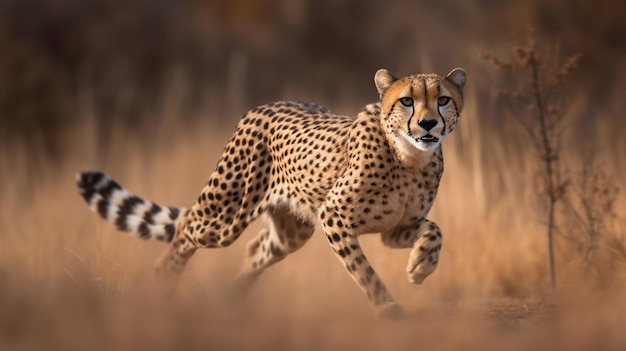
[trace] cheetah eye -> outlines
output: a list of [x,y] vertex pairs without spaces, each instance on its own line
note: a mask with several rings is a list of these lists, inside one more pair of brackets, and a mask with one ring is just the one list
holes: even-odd
[[439,96],[437,100],[437,104],[440,106],[444,106],[448,104],[450,100],[450,97],[444,96]]
[[413,104],[413,98],[409,97],[403,97],[399,99],[399,100],[402,105],[406,107],[411,107]]

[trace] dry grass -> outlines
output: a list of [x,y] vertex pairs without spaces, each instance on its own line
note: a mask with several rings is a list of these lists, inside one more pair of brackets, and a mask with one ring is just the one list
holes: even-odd
[[[119,233],[88,211],[75,189],[74,174],[84,168],[102,168],[134,192],[164,204],[185,205],[194,200],[220,154],[233,125],[218,127],[200,122],[183,131],[171,120],[161,127],[149,129],[151,142],[129,139],[123,129],[105,150],[99,149],[95,131],[88,122],[65,133],[65,161],[54,165],[29,145],[17,145],[0,153],[0,350],[44,349],[115,350],[161,349],[263,349],[315,350],[338,349],[568,349],[616,349],[626,347],[622,326],[626,323],[625,287],[617,282],[601,290],[578,275],[566,240],[557,241],[558,275],[564,283],[556,296],[547,295],[549,289],[543,227],[532,211],[532,170],[522,162],[524,153],[511,153],[494,133],[480,127],[472,97],[458,129],[446,142],[446,172],[431,218],[440,224],[446,238],[439,268],[421,287],[408,284],[403,269],[409,252],[383,248],[375,235],[363,239],[366,253],[393,293],[410,313],[403,321],[375,321],[366,300],[338,262],[321,235],[316,235],[306,247],[267,272],[246,302],[235,306],[228,300],[228,286],[239,267],[247,235],[228,249],[199,251],[191,261],[174,301],[162,300],[154,284],[151,265],[165,248],[161,243],[140,241]],[[619,151],[604,154],[617,170],[625,169]],[[623,279],[624,264],[613,266]],[[512,136],[506,145],[515,145],[521,141]],[[26,173],[36,165],[39,174]],[[618,213],[626,208],[618,199]],[[247,231],[259,230],[260,222]]]

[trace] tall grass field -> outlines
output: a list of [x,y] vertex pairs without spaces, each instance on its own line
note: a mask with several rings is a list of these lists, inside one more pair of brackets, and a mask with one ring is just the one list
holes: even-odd
[[[545,219],[537,195],[537,165],[522,133],[507,133],[516,125],[488,126],[481,117],[470,85],[465,110],[454,133],[444,141],[445,172],[430,218],[440,225],[445,239],[438,269],[420,286],[409,284],[404,270],[409,251],[385,248],[377,235],[362,237],[365,253],[399,302],[408,310],[406,319],[395,321],[376,320],[368,302],[343,268],[319,231],[305,247],[267,271],[243,303],[232,303],[228,291],[243,258],[245,244],[265,223],[257,221],[229,248],[200,250],[189,263],[174,299],[164,299],[155,283],[153,264],[166,246],[162,243],[139,240],[120,233],[88,210],[75,187],[75,173],[87,169],[102,169],[134,193],[161,204],[191,206],[212,170],[237,120],[231,118],[220,124],[211,111],[197,121],[181,123],[175,112],[164,110],[158,124],[146,123],[143,138],[113,125],[110,139],[102,140],[87,106],[81,123],[63,129],[62,158],[47,158],[45,147],[21,142],[0,151],[0,350],[196,350],[337,350],[341,349],[462,350],[554,350],[621,349],[626,347],[626,261],[622,255],[625,201],[618,196],[613,208],[619,215],[610,221],[610,239],[599,244],[592,259],[582,260],[586,239],[571,237],[564,224],[556,235],[557,291],[550,290],[546,250]],[[602,151],[600,164],[623,188],[626,177],[624,142],[611,139],[611,128],[596,130],[596,138],[608,137],[613,146]],[[330,107],[341,113],[357,113],[358,107],[347,104]],[[565,151],[575,169],[580,150],[569,148]]]

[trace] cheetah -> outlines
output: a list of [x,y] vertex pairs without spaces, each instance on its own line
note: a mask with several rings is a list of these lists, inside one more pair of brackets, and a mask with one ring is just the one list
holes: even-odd
[[376,72],[374,82],[379,94],[379,101],[368,105],[355,117],[338,115],[316,104],[298,101],[282,101],[259,106],[247,112],[239,122],[216,167],[194,204],[189,208],[161,206],[132,194],[102,172],[86,171],[77,175],[77,187],[90,209],[121,230],[142,238],[170,242],[171,246],[158,262],[156,270],[174,289],[186,264],[198,248],[221,248],[231,245],[251,222],[261,215],[268,221],[268,228],[262,230],[248,243],[242,268],[235,280],[235,291],[243,296],[266,269],[302,247],[313,234],[315,227],[319,223],[333,251],[379,315],[400,315],[402,310],[367,260],[358,242],[359,235],[379,233],[385,247],[410,249],[406,271],[410,283],[419,284],[436,269],[442,244],[442,234],[438,225],[426,218],[436,196],[443,169],[442,139],[452,132],[463,108],[463,90],[467,80],[466,72],[458,67],[444,77],[434,74],[417,74],[397,78],[384,68]]

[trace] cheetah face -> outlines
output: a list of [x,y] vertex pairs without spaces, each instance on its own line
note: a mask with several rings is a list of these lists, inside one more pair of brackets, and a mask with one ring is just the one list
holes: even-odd
[[386,70],[382,69],[375,74],[375,82],[381,98],[381,118],[387,134],[400,152],[411,156],[420,151],[431,151],[438,148],[443,138],[453,131],[463,106],[463,98],[462,94],[467,78],[464,70],[457,68],[444,77],[433,74],[423,74],[404,77],[397,79]]

